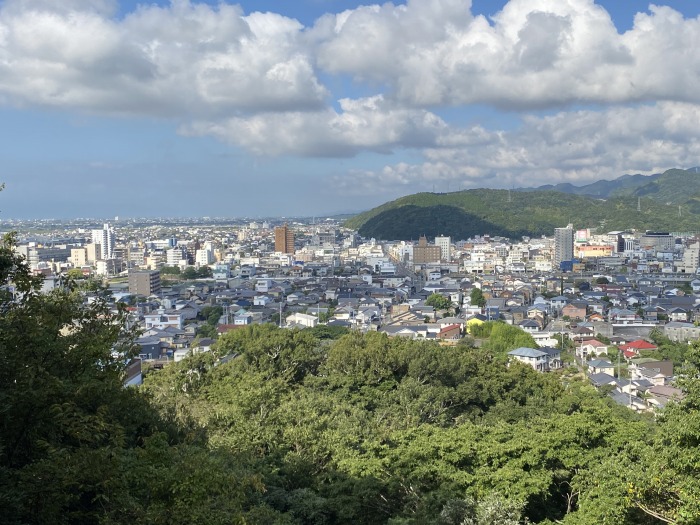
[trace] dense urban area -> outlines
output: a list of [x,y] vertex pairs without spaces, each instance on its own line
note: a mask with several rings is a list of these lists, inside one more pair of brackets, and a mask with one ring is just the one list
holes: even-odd
[[[106,459],[100,454],[76,458],[44,437],[30,445],[27,427],[17,428],[16,443],[0,443],[4,447],[27,447],[26,474],[36,477],[47,464],[30,462],[31,453],[53,458],[61,486],[43,489],[19,475],[27,491],[13,506],[16,519],[75,522],[235,523],[698,523],[697,467],[678,462],[691,461],[696,435],[679,429],[698,397],[688,386],[700,336],[700,244],[697,232],[616,231],[601,233],[568,225],[540,238],[507,239],[486,234],[473,238],[365,239],[334,218],[236,220],[214,219],[115,220],[17,221],[2,224],[17,233],[5,237],[6,312],[34,290],[36,297],[63,297],[67,316],[43,306],[27,306],[57,317],[46,330],[13,342],[31,348],[83,332],[95,322],[96,355],[88,350],[61,367],[83,366],[101,352],[113,366],[121,393],[110,402],[93,382],[73,393],[84,368],[62,394],[72,398],[51,405],[44,424],[87,425],[81,430],[54,430],[77,449],[122,448],[139,452],[98,467],[106,480],[120,474],[119,487],[91,488],[85,496],[72,474]],[[112,410],[135,410],[155,411],[146,424]],[[74,396],[86,396],[102,415],[83,415]],[[149,408],[136,409],[131,391],[150,399]],[[80,345],[65,341],[65,356]],[[14,464],[4,457],[8,480]],[[158,521],[173,511],[179,518]],[[64,499],[46,503],[59,493]]]

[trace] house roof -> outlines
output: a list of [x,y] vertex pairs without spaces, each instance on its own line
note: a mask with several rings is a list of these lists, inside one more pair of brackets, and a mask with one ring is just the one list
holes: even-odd
[[521,347],[511,351],[507,354],[517,357],[535,358],[542,357],[548,355],[547,353],[536,349],[524,347]]
[[596,360],[592,360],[587,363],[589,367],[602,368],[613,368],[614,370],[614,365],[608,361],[599,359],[594,359]]

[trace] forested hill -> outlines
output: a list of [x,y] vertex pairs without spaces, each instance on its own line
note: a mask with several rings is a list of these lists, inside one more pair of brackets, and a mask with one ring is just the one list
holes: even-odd
[[[529,523],[562,523],[566,525],[693,523],[700,514],[700,488],[696,446],[700,434],[696,392],[682,405],[668,408],[660,425],[619,406],[595,390],[578,373],[541,374],[523,365],[506,366],[506,350],[525,344],[535,344],[527,333],[502,323],[489,323],[490,336],[479,350],[465,345],[452,347],[371,333],[351,333],[325,345],[307,331],[284,331],[271,326],[256,326],[223,336],[213,354],[199,354],[149,377],[143,392],[165,412],[206,429],[210,446],[244,459],[248,477],[258,476],[261,491],[248,494],[241,513],[249,523],[309,524],[494,525]],[[239,355],[217,367],[216,355]]]
[[670,170],[645,184],[618,190],[626,194],[605,199],[547,190],[518,191],[479,189],[448,193],[420,193],[400,198],[358,215],[346,222],[347,226],[358,230],[362,236],[383,239],[416,239],[421,236],[449,235],[458,239],[465,239],[475,235],[488,234],[509,237],[551,235],[555,227],[563,227],[572,222],[576,228],[601,228],[605,231],[633,228],[642,230],[697,231],[700,218],[700,174],[687,170]]

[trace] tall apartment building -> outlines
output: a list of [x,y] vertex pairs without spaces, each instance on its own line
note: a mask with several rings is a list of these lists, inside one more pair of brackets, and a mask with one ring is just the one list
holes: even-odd
[[555,236],[554,264],[554,268],[557,269],[562,261],[571,261],[574,257],[574,234],[573,225],[569,224],[566,228],[555,228]]
[[435,245],[440,247],[442,260],[447,261],[451,261],[451,251],[450,253],[451,245],[451,237],[447,236],[435,236]]
[[418,245],[414,246],[413,251],[413,264],[423,264],[435,262],[439,262],[441,258],[441,247],[427,244],[427,240],[425,236],[421,236],[418,241]]
[[92,240],[94,244],[100,246],[99,253],[96,253],[97,258],[104,260],[114,258],[114,234],[109,224],[104,224],[103,228],[92,230]]
[[283,253],[293,254],[295,250],[294,245],[295,236],[293,231],[286,224],[283,226],[275,227],[274,231],[275,233],[275,251]]
[[154,271],[149,271],[143,270],[141,271],[130,271],[128,275],[130,293],[147,297],[151,295],[157,295],[161,290],[161,285],[160,272],[156,270]]

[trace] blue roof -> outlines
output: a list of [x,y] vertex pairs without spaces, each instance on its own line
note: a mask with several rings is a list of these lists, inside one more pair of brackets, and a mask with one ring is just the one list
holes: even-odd
[[507,353],[510,355],[520,357],[536,358],[545,356],[547,353],[536,349],[524,347],[520,347]]

